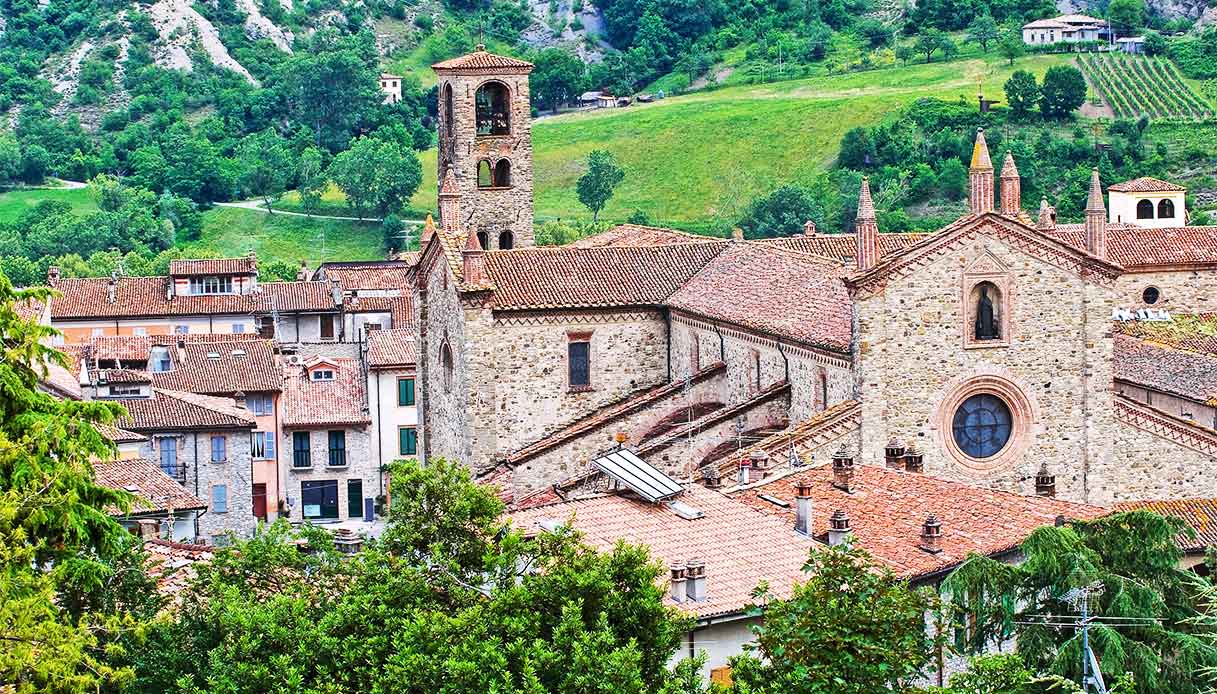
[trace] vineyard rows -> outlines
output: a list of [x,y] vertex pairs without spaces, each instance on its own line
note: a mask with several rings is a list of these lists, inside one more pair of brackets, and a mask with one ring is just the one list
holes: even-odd
[[1111,107],[1117,117],[1136,118],[1143,115],[1151,118],[1166,119],[1199,120],[1214,117],[1213,107],[1202,97],[1194,92],[1182,79],[1173,63],[1167,59],[1105,54],[1091,54],[1080,57],[1082,68],[1093,87]]

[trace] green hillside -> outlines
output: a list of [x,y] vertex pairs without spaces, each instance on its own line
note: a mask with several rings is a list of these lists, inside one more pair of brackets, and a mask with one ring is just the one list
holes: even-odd
[[384,259],[381,228],[376,224],[309,218],[279,214],[268,215],[259,211],[225,207],[216,207],[204,213],[203,229],[200,239],[184,245],[186,249],[204,249],[228,257],[242,255],[252,249],[263,259],[296,263],[303,259],[313,266],[323,260]]
[[[1001,98],[1001,86],[1015,69],[1028,69],[1041,76],[1048,67],[1069,63],[1070,55],[1039,55],[1022,58],[1012,67],[996,56],[943,63],[920,64],[760,85],[730,87],[622,109],[578,113],[538,119],[533,128],[538,220],[589,216],[575,195],[575,185],[587,153],[597,148],[611,150],[628,174],[601,217],[621,220],[638,208],[657,221],[696,226],[718,219],[733,219],[751,199],[786,182],[804,180],[825,170],[834,161],[843,133],[856,126],[875,123],[900,107],[922,97],[962,98],[974,103],[979,81],[989,97]],[[435,152],[423,153],[424,182],[412,203],[425,210],[435,206]]]

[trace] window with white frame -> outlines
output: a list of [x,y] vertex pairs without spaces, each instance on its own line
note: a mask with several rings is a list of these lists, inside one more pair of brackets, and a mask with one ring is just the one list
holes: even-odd
[[249,394],[246,399],[248,409],[256,415],[268,415],[273,414],[273,400],[271,394]]
[[255,459],[264,460],[274,459],[275,455],[275,441],[274,432],[262,431],[254,431],[251,435],[251,457]]
[[191,289],[191,293],[196,295],[223,294],[228,294],[232,293],[232,278],[228,276],[207,276],[201,277],[191,278],[190,283]]
[[312,381],[333,381],[335,377],[334,369],[324,368],[322,369],[315,369],[310,372],[310,377]]
[[172,370],[172,362],[170,353],[168,347],[162,346],[155,346],[150,349],[148,363],[149,371],[154,372],[166,372]]

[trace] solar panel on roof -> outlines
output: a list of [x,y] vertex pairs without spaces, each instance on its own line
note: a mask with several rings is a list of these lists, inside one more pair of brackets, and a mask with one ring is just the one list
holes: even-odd
[[593,460],[593,465],[614,480],[626,486],[651,502],[657,502],[680,493],[683,489],[680,484],[639,457],[628,449],[622,448],[603,455]]

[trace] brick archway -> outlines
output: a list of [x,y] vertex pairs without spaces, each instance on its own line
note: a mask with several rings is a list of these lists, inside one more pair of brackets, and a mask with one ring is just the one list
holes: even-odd
[[651,424],[641,435],[635,438],[636,441],[644,442],[662,435],[678,427],[689,423],[724,407],[724,403],[713,401],[710,402],[698,403],[679,408]]

